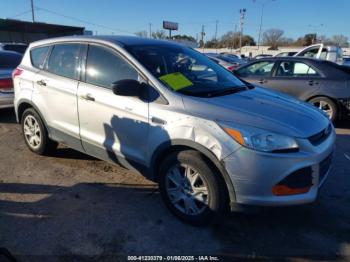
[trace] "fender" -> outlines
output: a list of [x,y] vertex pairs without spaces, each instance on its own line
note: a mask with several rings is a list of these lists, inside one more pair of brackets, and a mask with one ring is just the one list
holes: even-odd
[[150,167],[151,173],[155,181],[157,181],[157,162],[164,157],[166,152],[170,150],[171,152],[172,147],[180,146],[194,149],[198,151],[208,158],[220,172],[226,184],[230,200],[230,204],[236,203],[236,197],[234,188],[230,177],[225,168],[223,161],[221,161],[208,149],[202,145],[195,142],[189,140],[179,139],[175,139],[170,141],[165,142],[158,147],[154,153],[151,159]]

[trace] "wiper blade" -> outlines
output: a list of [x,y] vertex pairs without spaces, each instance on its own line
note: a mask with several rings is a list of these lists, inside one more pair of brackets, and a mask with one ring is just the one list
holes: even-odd
[[244,86],[238,86],[240,87],[236,87],[227,89],[220,90],[213,92],[208,93],[208,97],[222,96],[237,93],[243,91],[248,90],[248,87]]

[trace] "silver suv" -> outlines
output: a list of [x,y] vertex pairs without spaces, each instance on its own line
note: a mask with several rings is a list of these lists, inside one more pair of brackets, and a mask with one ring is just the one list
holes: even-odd
[[300,204],[315,201],[319,188],[326,178],[330,170],[335,139],[335,133],[331,122],[321,111],[299,100],[240,81],[228,71],[195,50],[170,42],[132,37],[113,36],[83,37],[67,37],[40,41],[31,44],[14,75],[15,97],[15,108],[18,120],[21,124],[25,142],[30,150],[38,154],[45,154],[55,149],[59,142],[70,147],[111,163],[120,163],[159,183],[161,195],[169,209],[180,218],[192,223],[206,223],[212,216],[229,205],[233,209],[246,206],[275,206]]

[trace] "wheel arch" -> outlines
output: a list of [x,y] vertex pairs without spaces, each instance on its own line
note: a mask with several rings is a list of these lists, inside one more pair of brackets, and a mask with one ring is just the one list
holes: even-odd
[[234,188],[231,180],[228,173],[227,173],[223,163],[208,149],[202,145],[192,141],[180,139],[176,139],[166,142],[165,142],[158,147],[152,156],[150,165],[151,169],[151,173],[154,181],[159,181],[158,176],[159,167],[159,163],[166,157],[170,154],[174,152],[186,150],[193,150],[197,151],[203,155],[209,162],[210,166],[215,169],[220,176],[225,185],[227,195],[231,204],[236,202],[236,197]]
[[29,108],[33,108],[39,115],[45,126],[45,128],[48,128],[48,126],[45,120],[45,119],[40,111],[30,100],[26,99],[23,99],[18,102],[18,106],[16,108],[16,114],[17,122],[20,123],[24,112],[25,112],[25,110]]

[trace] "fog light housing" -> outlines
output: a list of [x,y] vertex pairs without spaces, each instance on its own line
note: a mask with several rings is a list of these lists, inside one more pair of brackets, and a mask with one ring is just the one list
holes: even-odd
[[311,167],[308,167],[297,170],[286,177],[277,184],[272,187],[272,194],[276,196],[285,196],[290,195],[303,194],[309,192],[309,191],[313,184],[312,181],[312,169]]

